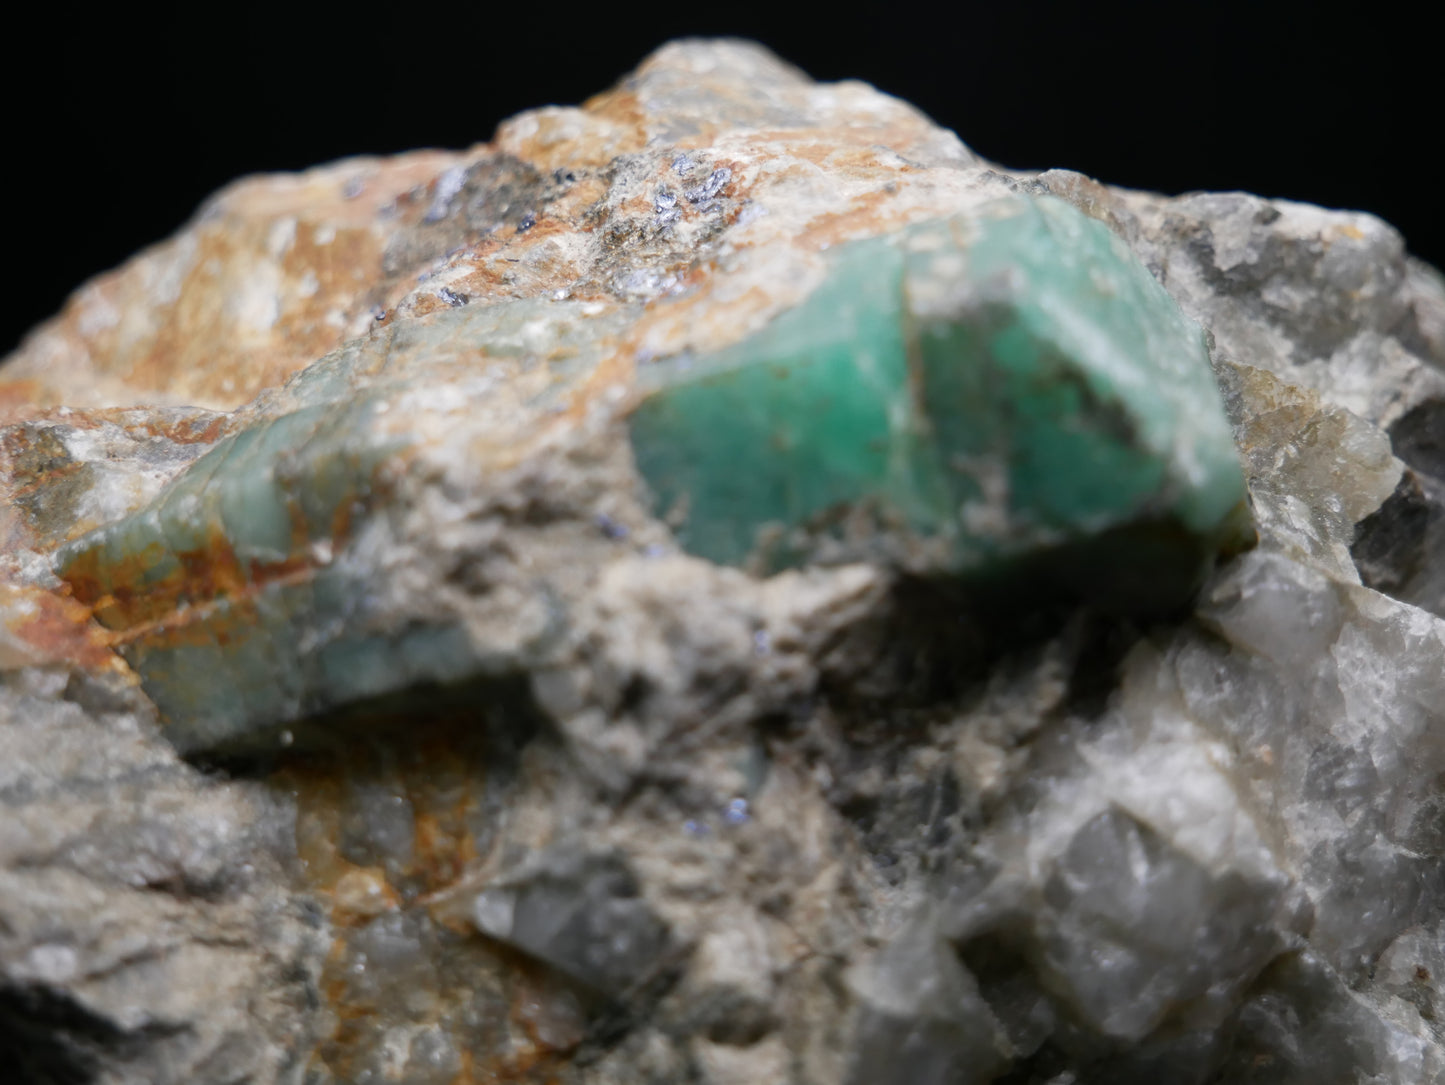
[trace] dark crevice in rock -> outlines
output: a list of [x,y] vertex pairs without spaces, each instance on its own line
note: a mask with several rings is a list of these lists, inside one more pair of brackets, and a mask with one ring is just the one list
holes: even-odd
[[1390,434],[1395,454],[1415,469],[1433,478],[1445,479],[1445,400],[1428,400],[1410,410],[1390,427]]
[[1394,492],[1378,510],[1358,524],[1350,552],[1364,584],[1389,596],[1445,617],[1445,400],[1430,400],[1410,410],[1389,429],[1393,450],[1407,468]]
[[1422,569],[1429,556],[1426,546],[1426,538],[1432,521],[1437,515],[1426,493],[1420,475],[1407,468],[1394,492],[1379,509],[1357,525],[1351,555],[1365,585],[1393,597],[1402,598],[1407,585]]
[[1144,635],[1136,623],[1128,619],[1108,619],[1085,614],[1077,634],[1079,647],[1064,700],[1056,712],[1086,719],[1096,719],[1102,715],[1118,688],[1121,668],[1125,658]]
[[426,683],[345,705],[337,709],[246,736],[243,744],[209,751],[192,759],[200,767],[248,777],[264,776],[300,758],[349,759],[359,746],[405,749],[426,738],[437,738],[452,730],[460,735],[485,736],[492,765],[511,763],[519,751],[552,725],[533,699],[528,679],[519,674],[447,684]]
[[157,1028],[129,1032],[83,1008],[72,999],[42,986],[0,986],[0,1070],[4,1081],[18,1085],[87,1085],[96,1080],[103,1067],[113,1068],[127,1061],[137,1048],[167,1031]]
[[[2,988],[0,992],[0,1065],[10,1067],[20,1085],[86,1085],[95,1079],[100,1062],[97,1038],[91,1034],[102,1022],[85,1016],[69,1002],[42,990],[31,988]],[[102,1029],[101,1039],[111,1039]]]
[[1127,614],[1103,614],[1078,603],[1037,582],[1042,570],[1030,567],[992,583],[966,583],[904,578],[896,587],[892,601],[867,622],[849,633],[849,643],[834,650],[847,667],[826,668],[820,692],[841,718],[851,720],[849,738],[866,746],[877,742],[913,744],[927,727],[927,713],[942,706],[958,706],[976,699],[989,676],[1038,664],[1040,651],[1063,636],[1071,660],[1062,712],[1091,718],[1100,714],[1116,687],[1119,666],[1132,647],[1145,635],[1145,626]]
[[1000,659],[1046,642],[1064,626],[1073,608],[1052,597],[1011,596],[1001,583],[962,584],[956,581],[904,578],[896,586],[891,602],[852,635],[853,643],[837,651],[850,665],[827,673],[820,692],[846,716],[867,722],[881,714],[888,717],[887,736],[898,736],[906,712],[958,701],[970,695]]

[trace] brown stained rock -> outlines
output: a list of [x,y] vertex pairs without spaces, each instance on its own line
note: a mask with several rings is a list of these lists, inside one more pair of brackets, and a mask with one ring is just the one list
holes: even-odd
[[0,647],[0,670],[8,671],[31,666],[72,668],[98,674],[115,673],[129,677],[129,670],[112,650],[110,638],[91,619],[90,609],[65,593],[14,581],[0,573]]
[[[353,159],[297,174],[245,178],[212,197],[183,232],[78,290],[58,317],[36,329],[0,372],[0,402],[79,407],[179,404],[217,409],[237,408],[377,322],[426,314],[451,304],[504,297],[617,295],[652,298],[677,288],[717,256],[708,246],[753,204],[807,185],[857,208],[856,212],[827,211],[816,225],[779,215],[733,237],[735,247],[765,244],[784,231],[813,229],[808,248],[893,228],[924,211],[925,196],[893,198],[875,214],[869,210],[909,172],[908,162],[965,166],[975,161],[963,146],[910,107],[856,83],[822,88],[761,50],[738,43],[720,67],[683,48],[664,49],[619,86],[576,109],[547,108],[502,124],[494,141],[462,152],[424,151],[388,159]],[[730,180],[706,199],[685,198],[717,170],[731,170]],[[666,222],[654,208],[658,191],[675,191],[678,215]],[[737,315],[725,310],[705,335],[731,327]],[[756,302],[742,310],[755,323],[771,309]],[[682,335],[675,312],[666,342]]]
[[383,276],[382,257],[388,240],[405,215],[394,210],[413,190],[423,190],[457,155],[423,151],[388,161],[358,159],[300,174],[259,177],[240,181],[213,197],[184,231],[77,291],[59,316],[30,335],[5,369],[5,381],[34,380],[34,403],[76,406],[186,405],[225,409],[242,405],[367,326],[373,307],[393,305],[396,287]]

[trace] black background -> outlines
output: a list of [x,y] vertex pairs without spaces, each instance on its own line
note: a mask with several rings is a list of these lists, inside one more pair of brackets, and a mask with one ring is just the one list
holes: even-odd
[[420,146],[462,147],[488,137],[502,118],[536,104],[578,102],[610,85],[657,45],[674,36],[727,34],[757,38],[819,79],[860,78],[913,102],[983,155],[1008,167],[1077,169],[1111,183],[1168,192],[1228,188],[1374,212],[1399,227],[1412,251],[1437,265],[1445,261],[1442,223],[1440,49],[1426,25],[1385,4],[1335,15],[1280,5],[873,4],[859,17],[848,8],[606,2],[577,7],[415,3],[382,8],[159,5],[98,15],[52,5],[49,34],[12,37],[4,79],[8,282],[0,352],[8,352],[28,327],[56,311],[72,288],[181,226],[205,196],[241,173],[300,168],[349,154],[393,152]]

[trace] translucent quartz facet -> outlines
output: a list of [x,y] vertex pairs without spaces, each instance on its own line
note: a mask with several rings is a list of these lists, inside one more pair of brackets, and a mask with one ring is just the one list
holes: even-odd
[[[1119,576],[1136,567],[1174,597],[1234,529],[1245,496],[1242,474],[1200,332],[1111,231],[1060,201],[1019,197],[994,202],[967,214],[839,248],[826,279],[806,300],[746,340],[704,357],[671,357],[649,365],[639,378],[645,396],[630,418],[636,464],[689,551],[719,562],[774,569],[804,562],[892,554],[920,571],[981,573],[1047,552],[1073,551],[1080,571],[1117,593]],[[1109,556],[1087,544],[1112,531]]]

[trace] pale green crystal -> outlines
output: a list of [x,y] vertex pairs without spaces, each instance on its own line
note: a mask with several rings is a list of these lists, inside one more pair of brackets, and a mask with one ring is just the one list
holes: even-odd
[[316,362],[273,396],[257,420],[215,445],[145,508],[76,539],[57,553],[56,571],[118,637],[118,646],[161,712],[168,736],[182,752],[214,751],[246,743],[284,723],[420,684],[459,682],[486,668],[460,624],[442,617],[414,622],[376,613],[375,570],[346,550],[393,496],[381,479],[382,469],[419,452],[426,435],[414,431],[425,409],[396,421],[409,397],[426,397],[451,367],[486,384],[485,367],[502,360],[537,375],[506,415],[508,425],[525,435],[602,356],[602,342],[619,327],[617,315],[589,317],[582,304],[528,299],[438,313],[349,345]]
[[631,434],[638,467],[653,489],[662,513],[680,510],[687,518],[679,536],[690,551],[718,562],[740,564],[756,548],[758,529],[769,524],[794,525],[830,509],[886,495],[889,508],[914,529],[929,528],[948,492],[940,470],[926,452],[927,433],[909,394],[910,375],[903,336],[902,248],[888,239],[861,242],[840,252],[826,281],[809,298],[739,345],[700,358],[677,357],[650,365],[638,379],[651,394],[631,416]]
[[[1187,581],[1230,532],[1245,496],[1242,476],[1200,332],[1108,228],[1055,199],[1018,197],[883,238],[854,243],[835,253],[826,280],[802,303],[744,341],[704,357],[672,357],[650,365],[639,379],[646,395],[630,418],[637,465],[686,549],[715,561],[778,568],[807,560],[892,554],[917,570],[974,574],[1080,543],[1106,580],[1145,552],[1150,576]],[[1132,531],[1111,556],[1092,543],[1105,532]]]

